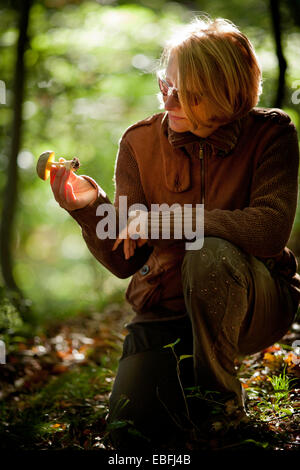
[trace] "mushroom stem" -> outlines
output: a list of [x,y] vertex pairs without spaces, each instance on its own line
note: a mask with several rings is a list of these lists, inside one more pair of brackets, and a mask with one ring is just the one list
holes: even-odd
[[60,161],[58,162],[52,161],[48,161],[46,165],[46,169],[50,170],[52,166],[53,167],[60,168],[60,167],[64,167],[68,170],[74,170],[76,171],[79,167],[80,166],[79,159],[76,157],[75,157],[71,160]]
[[50,169],[54,167],[58,168],[60,167],[64,167],[68,170],[72,169],[73,165],[72,164],[72,160],[67,160],[69,161],[59,162],[54,162],[56,161],[51,162],[47,162],[46,169],[50,170]]

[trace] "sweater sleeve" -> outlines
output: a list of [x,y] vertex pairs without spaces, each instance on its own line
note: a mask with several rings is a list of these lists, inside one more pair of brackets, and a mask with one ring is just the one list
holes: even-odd
[[292,228],[297,205],[298,181],[299,152],[297,134],[293,125],[289,125],[284,133],[278,136],[269,147],[261,156],[254,171],[251,190],[249,207],[234,211],[216,209],[204,212],[204,230],[205,236],[216,236],[226,239],[240,247],[246,252],[258,257],[271,257],[279,255],[288,242]]
[[[100,239],[97,233],[100,221],[105,219],[111,227],[116,226],[115,236],[119,234],[119,196],[126,196],[128,209],[133,204],[138,203],[145,204],[145,198],[141,184],[137,163],[129,151],[124,141],[125,140],[121,140],[115,166],[114,173],[115,195],[113,205],[102,189],[92,178],[86,177],[98,190],[98,197],[95,202],[83,208],[68,212],[81,227],[83,237],[90,251],[99,262],[115,275],[120,278],[127,278],[136,272],[146,261],[154,249],[147,244],[136,248],[133,256],[126,260],[123,251],[123,243],[121,243],[115,251],[111,251],[115,241],[115,237]],[[106,204],[110,206],[110,210],[103,215],[99,215],[99,205]]]

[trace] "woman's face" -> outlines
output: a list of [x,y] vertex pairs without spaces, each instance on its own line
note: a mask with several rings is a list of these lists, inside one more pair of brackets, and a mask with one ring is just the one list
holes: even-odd
[[[185,113],[177,99],[171,94],[170,96],[163,96],[165,110],[168,112],[169,124],[170,128],[176,132],[184,132],[189,131],[201,137],[207,137],[217,129],[220,125],[220,124],[208,121],[210,117],[217,114],[217,110],[213,109],[207,98],[203,97],[200,104],[193,106],[193,110],[197,113],[198,119],[198,126],[195,130],[193,125]],[[178,78],[178,70],[176,57],[171,54],[166,71],[166,80],[170,86],[173,86],[177,88]]]

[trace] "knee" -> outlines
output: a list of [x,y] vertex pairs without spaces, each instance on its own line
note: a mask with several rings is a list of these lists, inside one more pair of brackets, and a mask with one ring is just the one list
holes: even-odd
[[216,237],[205,237],[203,247],[199,250],[193,250],[187,251],[184,257],[181,270],[183,285],[190,284],[188,285],[194,284],[194,280],[206,280],[211,277],[217,277],[220,279],[221,274],[228,274],[241,281],[247,271],[247,258],[245,253],[235,245],[224,239]]

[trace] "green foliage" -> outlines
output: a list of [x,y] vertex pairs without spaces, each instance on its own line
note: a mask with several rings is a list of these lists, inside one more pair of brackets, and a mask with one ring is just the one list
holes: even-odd
[[4,289],[0,287],[0,332],[16,333],[22,328],[23,324],[22,320],[19,313],[16,308],[11,302],[7,296],[5,296]]
[[[44,450],[114,448],[110,439],[114,431],[134,435],[139,443],[136,448],[141,449],[140,445],[146,444],[145,438],[134,426],[131,420],[120,419],[122,408],[129,404],[128,398],[123,396],[110,414],[110,425],[106,421],[109,395],[117,366],[120,351],[115,349],[118,338],[123,330],[123,317],[119,311],[120,324],[112,316],[112,312],[107,312],[99,330],[99,317],[71,318],[47,329],[43,336],[24,339],[24,344],[8,356],[7,364],[1,365],[0,386],[0,448],[6,450]],[[180,429],[186,431],[176,444],[172,441],[170,450],[178,449],[214,451],[229,449],[240,449],[245,450],[257,447],[269,450],[296,450],[299,427],[299,387],[298,368],[291,361],[292,346],[276,344],[263,353],[245,357],[239,369],[239,376],[248,393],[247,406],[250,420],[240,424],[232,399],[227,400],[224,393],[205,389],[199,386],[182,389],[193,421],[187,419],[184,408],[180,414],[167,408],[168,403],[162,402],[170,416]],[[288,395],[281,397],[276,406],[276,395],[283,392]],[[178,340],[168,345],[175,351]],[[78,363],[76,356],[81,350],[83,356]],[[177,359],[173,366],[178,368],[180,356],[176,354]],[[95,347],[94,353],[90,355],[90,348]],[[94,339],[94,346],[87,340]],[[90,344],[87,349],[81,347]]]
[[6,355],[10,353],[13,350],[18,347],[18,343],[23,341],[25,336],[32,334],[30,326],[24,323],[20,313],[13,303],[7,294],[4,288],[0,286],[0,340],[4,342],[5,346],[5,351]]
[[[290,396],[293,383],[297,382],[297,379],[290,376],[287,373],[285,364],[282,371],[276,371],[278,373],[266,376],[268,381],[265,388],[252,385],[246,390],[250,399],[256,401],[256,406],[250,411],[254,418],[259,411],[259,419],[263,422],[269,422],[283,420],[288,417],[298,413],[290,399]],[[286,348],[287,348],[286,344],[281,346]]]
[[173,351],[173,349],[177,343],[178,344],[180,342],[180,338],[178,338],[174,341],[176,342],[170,343],[168,344],[163,346],[163,348],[171,348]]
[[286,366],[283,372],[284,373],[277,375],[279,376],[273,375],[270,379],[270,381],[272,385],[276,395],[276,397],[279,401],[282,397],[286,397],[290,389],[291,384],[294,379],[292,379],[286,375]]
[[286,366],[281,374],[275,375],[269,378],[273,388],[273,390],[269,397],[266,396],[262,401],[260,408],[264,413],[266,417],[270,417],[270,413],[275,414],[276,417],[289,416],[293,414],[294,410],[290,403],[289,398],[290,391],[292,383],[297,379],[286,376]]
[[47,448],[53,443],[58,448],[84,448],[84,442],[90,445],[88,439],[89,435],[97,436],[97,432],[105,428],[104,417],[107,412],[106,395],[110,390],[110,385],[105,381],[106,377],[110,376],[112,372],[102,367],[89,366],[81,369],[76,368],[58,377],[54,377],[40,392],[31,395],[21,394],[17,409],[15,404],[8,402],[0,402],[0,414],[3,420],[0,424],[0,449],[24,448],[28,449]]
[[[13,242],[15,257],[14,277],[31,300],[40,320],[53,316],[66,316],[77,313],[92,305],[101,307],[113,297],[121,298],[128,281],[117,279],[92,258],[82,239],[80,228],[55,202],[48,182],[44,183],[36,177],[35,166],[39,154],[46,149],[52,148],[58,157],[79,156],[82,166],[80,172],[94,177],[113,200],[114,191],[113,172],[119,139],[126,128],[134,122],[158,111],[157,84],[152,72],[160,53],[162,42],[167,36],[173,24],[181,21],[169,12],[161,14],[140,6],[108,7],[92,2],[83,2],[74,8],[70,6],[48,9],[41,3],[34,3],[30,17],[30,47],[26,53],[27,81],[24,109],[24,127],[22,148],[18,160],[20,176],[20,192],[15,234]],[[9,9],[2,9],[0,17],[1,31],[0,40],[3,69],[0,73],[6,84],[7,92],[7,107],[1,106],[0,118],[7,136],[11,120],[11,91],[17,32],[16,26],[17,14]],[[4,170],[7,163],[7,139],[2,136],[0,142],[2,150],[0,157],[0,169]],[[4,185],[4,171],[0,179],[0,190]]]
[[40,406],[50,408],[51,407],[55,408],[62,400],[72,400],[72,402],[81,403],[83,400],[91,398],[97,393],[109,392],[111,388],[110,384],[105,381],[105,378],[112,373],[103,367],[98,367],[90,366],[81,369],[79,374],[79,370],[71,370],[49,382],[43,389],[32,398],[31,402],[31,406],[38,407]]

